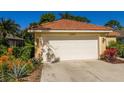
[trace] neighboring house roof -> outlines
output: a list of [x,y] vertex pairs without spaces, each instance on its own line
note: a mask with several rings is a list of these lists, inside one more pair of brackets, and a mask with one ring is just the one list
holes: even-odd
[[110,32],[106,35],[109,36],[120,36],[120,33],[116,31],[112,31],[114,32]]
[[103,26],[98,26],[96,25],[83,22],[76,21],[74,20],[65,19],[62,19],[55,21],[41,24],[41,25],[31,27],[31,28],[28,29],[33,30],[106,30],[104,31],[108,30],[106,31],[111,30],[112,30],[112,28]]
[[124,30],[122,30],[117,32],[121,33],[119,34],[121,35],[117,37],[124,37]]
[[25,39],[15,36],[14,36],[11,34],[6,34],[8,35],[4,38],[8,39],[19,40],[23,40]]

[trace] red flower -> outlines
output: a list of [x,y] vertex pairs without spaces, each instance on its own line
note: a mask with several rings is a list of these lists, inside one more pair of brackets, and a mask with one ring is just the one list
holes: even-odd
[[117,53],[117,49],[115,48],[107,48],[104,52],[102,56],[106,61],[112,62],[116,59]]

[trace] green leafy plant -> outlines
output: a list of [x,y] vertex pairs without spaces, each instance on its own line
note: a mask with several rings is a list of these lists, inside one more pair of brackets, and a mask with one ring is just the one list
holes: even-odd
[[110,41],[108,46],[106,47],[111,48],[117,48],[117,46],[119,43],[114,41]]
[[13,50],[13,55],[17,58],[19,58],[26,61],[33,57],[34,55],[34,45],[29,44],[25,44],[27,45],[23,47],[14,47]]
[[17,81],[21,81],[21,77],[22,78],[28,75],[30,71],[28,70],[30,69],[27,69],[28,64],[21,65],[19,66],[15,64],[13,64],[13,68],[8,74],[8,76],[10,76],[12,80]]
[[109,48],[117,48],[118,52],[117,50],[117,56],[124,58],[124,44],[120,43],[122,42],[116,42],[112,41],[110,42],[109,43],[108,49]]
[[32,58],[31,61],[34,66],[40,65],[41,64],[43,59],[42,60],[42,56],[41,58]]
[[7,47],[3,45],[0,45],[0,56],[6,54],[7,52]]
[[23,60],[29,60],[32,56],[33,47],[29,46],[27,46],[23,48],[21,52],[20,58]]
[[122,47],[118,49],[118,56],[124,58],[124,46],[122,46]]
[[21,54],[21,47],[14,47],[13,50],[13,55],[17,58],[19,58]]
[[22,81],[22,77],[23,78],[26,76],[30,75],[30,73],[31,73],[35,70],[37,66],[41,64],[38,64],[38,61],[37,64],[34,65],[32,61],[31,60],[25,61],[24,61],[20,59],[18,59],[12,56],[9,57],[5,55],[3,56],[1,56],[0,59],[0,80],[1,82],[10,81],[17,81],[15,82],[20,81]]
[[7,72],[8,74],[7,65],[6,63],[2,63],[1,65],[0,63],[0,82],[4,82],[8,81],[9,78]]

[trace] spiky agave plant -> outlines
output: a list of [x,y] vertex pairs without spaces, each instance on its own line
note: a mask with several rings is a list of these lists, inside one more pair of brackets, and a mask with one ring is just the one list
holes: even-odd
[[11,80],[13,80],[17,82],[19,81],[24,77],[28,75],[30,71],[28,70],[30,69],[27,69],[28,64],[21,65],[19,66],[15,64],[13,64],[13,68],[8,74],[11,78]]

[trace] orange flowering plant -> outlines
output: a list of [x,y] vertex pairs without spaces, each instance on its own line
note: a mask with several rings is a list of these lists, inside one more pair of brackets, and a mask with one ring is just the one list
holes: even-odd
[[14,53],[13,52],[13,48],[8,48],[7,52],[10,54]]
[[[41,62],[40,60],[36,60],[36,59],[30,57],[30,52],[24,51],[25,49],[24,47],[23,51],[24,52],[19,53],[17,50],[16,53],[14,48],[6,48],[7,53],[6,51],[4,54],[0,55],[0,81],[20,81],[20,79],[28,75],[30,75],[30,73],[31,73],[39,66]],[[15,54],[20,54],[22,53],[24,55],[22,56],[23,55],[16,57]],[[28,56],[28,57],[26,56],[27,54]],[[27,51],[27,48],[26,49]]]
[[4,62],[8,61],[9,57],[6,55],[2,55],[4,56],[0,56],[2,57],[0,58],[2,62]]
[[31,61],[25,62],[27,61],[23,61],[20,59],[16,59],[16,58],[12,60],[7,57],[9,56],[4,56],[6,55],[0,57],[0,76],[2,75],[4,70],[4,74],[3,76],[7,76],[6,77],[10,79],[8,80],[7,80],[4,78],[6,80],[1,80],[3,78],[0,77],[0,82],[1,81],[20,81],[21,79],[22,78],[28,75],[30,75],[30,74],[34,69],[35,71],[35,68],[32,63]]

